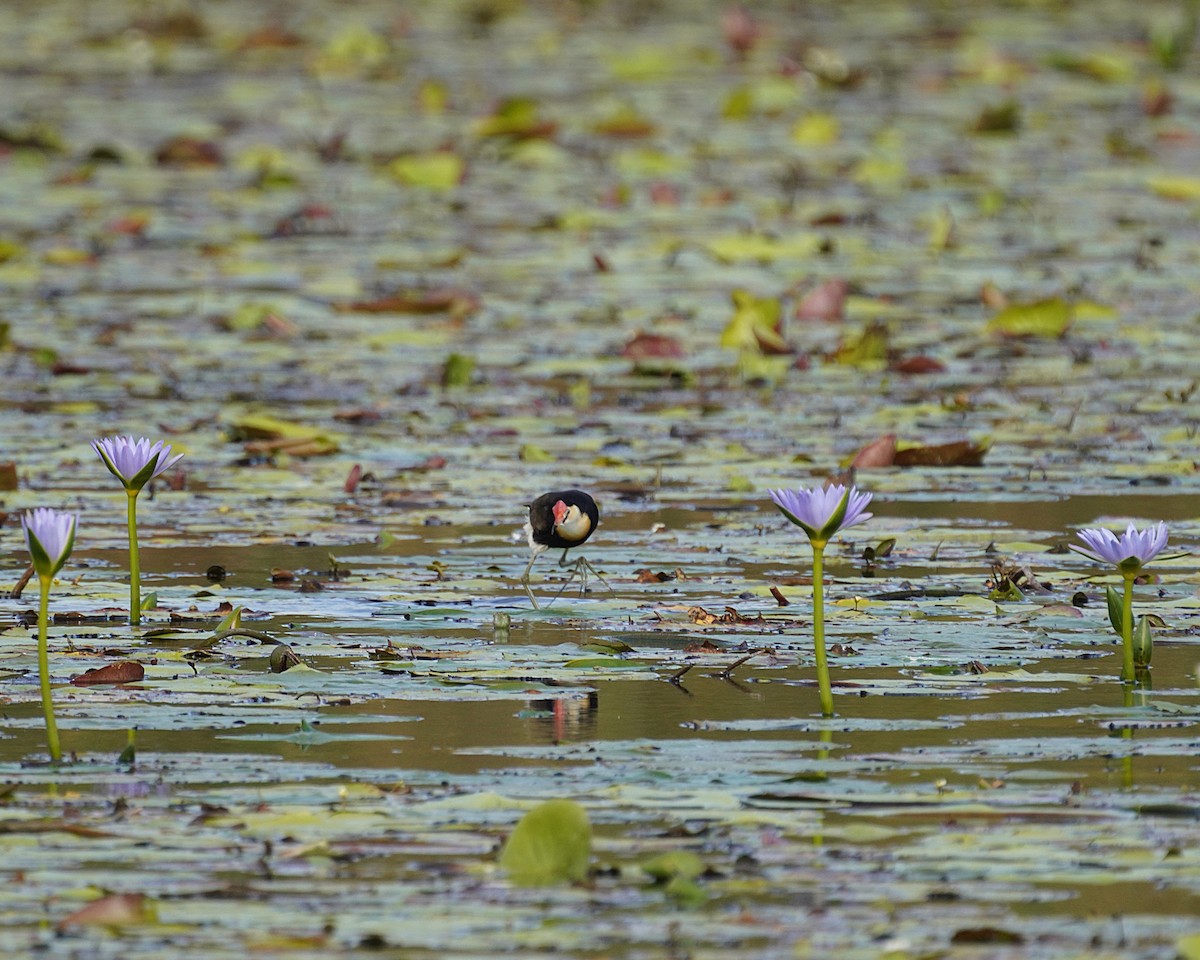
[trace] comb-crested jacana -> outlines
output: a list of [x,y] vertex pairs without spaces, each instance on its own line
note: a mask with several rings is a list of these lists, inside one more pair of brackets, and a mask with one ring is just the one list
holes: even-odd
[[[540,554],[551,548],[561,548],[563,553],[558,566],[567,566],[567,552],[587,541],[599,524],[599,510],[593,498],[584,491],[573,489],[542,494],[528,506],[528,517],[524,526],[531,551],[531,556],[522,576],[521,581],[535,609],[539,606],[529,586],[530,570]],[[586,588],[588,570],[608,587],[607,582],[584,557],[580,556],[574,561],[572,571],[562,589],[577,575],[581,578],[581,591]]]

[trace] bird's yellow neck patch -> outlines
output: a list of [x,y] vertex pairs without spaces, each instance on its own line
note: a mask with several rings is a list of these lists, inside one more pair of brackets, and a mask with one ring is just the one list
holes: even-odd
[[575,505],[571,505],[561,519],[555,526],[555,532],[562,538],[575,541],[581,540],[588,535],[591,529],[591,519]]

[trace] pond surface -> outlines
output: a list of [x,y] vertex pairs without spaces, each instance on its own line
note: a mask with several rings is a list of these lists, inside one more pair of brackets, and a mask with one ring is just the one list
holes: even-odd
[[[27,564],[18,513],[36,505],[79,511],[78,544],[51,592],[51,675],[68,765],[49,767],[36,680],[36,582],[9,599],[0,659],[0,950],[5,957],[534,956],[653,958],[1200,957],[1200,650],[1196,216],[1200,99],[1186,8],[1171,4],[790,4],[494,2],[339,4],[306,0],[272,12],[254,4],[10,3],[0,13],[6,104],[0,111],[0,480],[9,583]],[[855,459],[875,516],[829,545],[825,591],[836,717],[821,718],[813,666],[811,552],[764,491],[819,483]],[[1136,613],[1158,616],[1149,681],[1124,687],[1104,594],[1120,578],[1065,548],[1080,528],[1162,520],[1180,557],[1153,562],[1136,589]],[[526,810],[556,797],[580,802],[595,831],[587,883],[518,887],[497,866],[497,850]],[[604,578],[582,596],[548,553],[533,567],[534,610],[517,581],[527,560],[523,506],[543,491],[580,486],[600,500],[602,525],[583,551]],[[124,499],[88,444],[114,432],[164,438],[186,457],[139,500],[144,623],[130,628]],[[86,669],[133,660],[146,670],[139,684],[72,685]],[[686,852],[700,859],[688,884],[655,880],[653,858]],[[300,662],[276,674],[271,655],[283,643]],[[213,633],[237,609],[241,630]]]

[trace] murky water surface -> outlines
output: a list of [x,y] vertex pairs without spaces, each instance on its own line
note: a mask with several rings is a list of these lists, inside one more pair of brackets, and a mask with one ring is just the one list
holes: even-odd
[[[37,584],[0,606],[0,956],[77,958],[563,955],[584,958],[1197,958],[1200,954],[1200,637],[1195,209],[1200,102],[1186,11],[1173,4],[761,3],[742,11],[716,3],[528,2],[67,3],[38,1],[0,7],[0,529],[10,584],[26,565],[17,514],[38,505],[79,512],[78,545],[51,591],[50,669],[68,766],[46,766],[32,620]],[[859,465],[876,516],[835,539],[826,559],[828,633],[837,717],[820,718],[813,670],[811,552],[764,491],[819,483],[891,436],[917,463]],[[1155,560],[1135,592],[1136,613],[1156,616],[1150,681],[1124,688],[1104,595],[1118,577],[1066,548],[1081,527],[1160,521],[1183,557]],[[520,888],[497,867],[497,851],[525,811],[557,797],[581,803],[595,831],[586,883]],[[577,486],[596,494],[603,518],[585,553],[606,580],[581,596],[548,554],[534,568],[535,611],[521,589],[523,505],[544,491]],[[125,501],[88,441],[124,432],[164,437],[187,456],[139,501],[146,622],[129,627]],[[72,684],[85,670],[129,661],[146,670],[139,684]],[[948,444],[979,463],[936,461]],[[693,868],[664,879],[660,855]],[[279,644],[300,662],[272,673]],[[240,632],[213,634],[239,608]],[[993,598],[1005,576],[1022,590]]]

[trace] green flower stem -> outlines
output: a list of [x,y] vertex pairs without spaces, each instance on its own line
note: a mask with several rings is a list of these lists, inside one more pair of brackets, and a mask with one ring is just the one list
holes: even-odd
[[822,541],[813,541],[813,621],[814,641],[820,702],[823,716],[831,718],[834,714],[831,687],[827,661],[824,632],[823,571],[823,556],[826,543]]
[[141,613],[140,588],[140,565],[138,548],[136,506],[139,490],[127,490],[127,519],[129,546],[130,584],[130,623],[135,626],[140,623]]
[[1124,573],[1124,597],[1122,615],[1123,663],[1121,677],[1122,681],[1126,683],[1133,683],[1135,679],[1135,671],[1133,641],[1133,616],[1132,612],[1133,586],[1137,571]]
[[49,593],[52,578],[39,576],[40,596],[38,619],[38,661],[40,689],[49,751],[52,761],[56,763],[61,761],[61,750],[54,711],[50,681],[47,634]]

